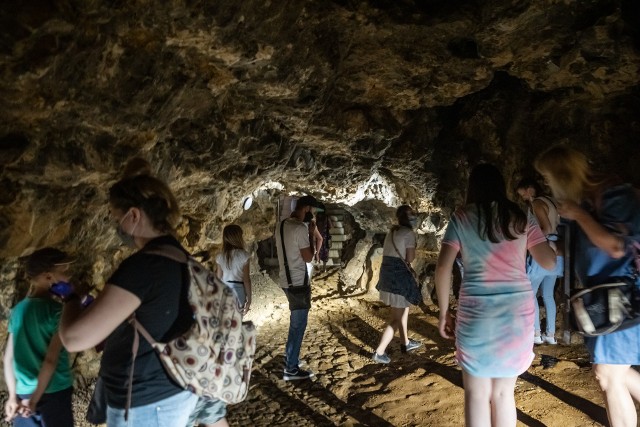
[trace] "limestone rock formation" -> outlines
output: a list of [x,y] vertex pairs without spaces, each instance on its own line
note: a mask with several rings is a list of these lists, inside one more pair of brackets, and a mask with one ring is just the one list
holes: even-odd
[[[108,213],[105,194],[129,157],[140,155],[150,160],[159,176],[168,181],[180,200],[185,220],[179,231],[190,249],[207,250],[219,243],[223,224],[235,221],[244,227],[253,247],[273,234],[277,200],[282,194],[309,193],[348,212],[367,236],[386,231],[397,205],[408,202],[421,212],[421,244],[424,251],[433,251],[451,210],[464,201],[464,183],[471,165],[484,160],[498,163],[510,183],[531,171],[531,161],[543,147],[562,140],[585,151],[601,166],[637,183],[640,96],[639,13],[635,0],[533,1],[496,0],[242,1],[73,1],[10,0],[0,7],[0,232],[0,283],[9,295],[20,280],[17,258],[42,245],[58,245],[80,254],[83,279],[100,285],[125,253],[119,247]],[[364,264],[368,250],[361,243],[356,252]],[[1,307],[5,315],[12,297],[3,294]],[[242,203],[250,195],[255,203],[245,212]]]

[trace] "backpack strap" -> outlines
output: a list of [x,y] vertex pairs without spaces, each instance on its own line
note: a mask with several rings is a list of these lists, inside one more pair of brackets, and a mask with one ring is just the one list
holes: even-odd
[[[134,337],[132,345],[132,352],[131,363],[127,388],[127,398],[124,417],[126,422],[128,419],[128,413],[132,400],[132,387],[135,361],[139,347],[139,334],[142,334],[145,339],[153,346],[157,342],[142,325],[136,319],[135,310],[127,320],[134,329]],[[185,265],[188,261],[189,255],[179,248],[172,245],[163,245],[147,250],[143,250],[144,253],[155,255],[163,256]]]
[[149,254],[163,256],[170,259],[183,264],[186,264],[189,258],[189,255],[179,248],[175,246],[166,244],[168,245],[162,245],[148,250],[144,250],[144,253]]

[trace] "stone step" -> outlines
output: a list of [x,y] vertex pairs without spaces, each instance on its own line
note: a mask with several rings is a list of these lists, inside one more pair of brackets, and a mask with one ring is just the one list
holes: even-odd
[[332,221],[332,224],[331,224],[333,228],[343,228],[344,226],[342,221]]
[[343,235],[344,233],[344,228],[342,227],[334,227],[329,229],[329,233],[332,235]]
[[329,257],[332,258],[339,258],[341,255],[341,251],[339,250],[330,249],[329,252]]
[[332,241],[337,242],[344,242],[350,240],[351,238],[350,234],[344,234],[340,235],[332,235]]
[[336,249],[340,250],[343,249],[343,242],[336,242],[332,240],[331,243],[330,249]]

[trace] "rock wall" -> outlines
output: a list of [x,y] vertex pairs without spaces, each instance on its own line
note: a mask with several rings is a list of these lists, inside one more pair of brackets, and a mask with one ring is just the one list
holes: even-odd
[[[106,192],[128,158],[140,154],[152,162],[157,173],[171,184],[182,206],[185,220],[179,231],[189,249],[208,250],[219,244],[222,226],[234,220],[243,226],[252,245],[271,236],[275,219],[275,201],[281,194],[310,193],[349,212],[368,235],[386,232],[396,206],[406,202],[421,211],[421,250],[433,251],[451,210],[462,202],[468,169],[481,160],[498,163],[510,184],[531,171],[531,160],[546,146],[561,141],[585,150],[602,169],[615,171],[637,184],[640,93],[640,10],[635,0],[535,1],[496,0],[242,1],[175,0],[166,2],[137,1],[9,0],[0,9],[0,208],[1,310],[5,315],[21,276],[16,259],[43,245],[57,245],[82,255],[78,266],[84,279],[101,285],[112,269],[127,253],[120,249],[107,214]],[[252,208],[243,212],[242,201],[249,195],[256,199]],[[367,250],[359,248],[357,258],[365,262]]]

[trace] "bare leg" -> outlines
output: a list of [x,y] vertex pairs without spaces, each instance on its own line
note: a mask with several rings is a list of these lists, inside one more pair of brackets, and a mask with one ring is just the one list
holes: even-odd
[[474,377],[463,370],[464,399],[465,417],[465,425],[468,427],[491,427],[491,406],[490,402],[491,384],[491,378],[486,378]]
[[[604,394],[608,417],[611,427],[637,427],[637,417],[636,410],[631,393],[632,389],[635,395],[638,391],[638,377],[636,372],[635,380],[633,379],[630,365],[593,364],[593,369],[597,380]],[[632,387],[627,386],[627,380],[631,381]]]
[[[402,325],[402,319],[404,312],[405,308],[396,308],[392,307],[390,314],[390,319],[388,324],[383,332],[379,345],[376,350],[377,355],[381,355],[385,353],[387,347],[393,338],[396,330],[401,329]],[[407,310],[408,313],[408,307]],[[406,337],[406,331],[405,334]]]
[[407,345],[409,341],[408,336],[408,321],[409,307],[407,307],[402,310],[404,310],[402,314],[401,321],[401,327],[399,332],[401,341],[403,344]]
[[507,378],[482,378],[473,376],[463,371],[463,379],[465,394],[465,426],[470,427],[512,427],[516,426],[517,418],[514,394],[514,390],[517,377]]
[[517,377],[511,378],[492,378],[491,401],[491,415],[493,427],[515,427],[517,422],[517,417],[514,393],[514,390]]
[[640,374],[634,369],[629,369],[625,375],[626,385],[632,397],[635,401],[640,402]]

